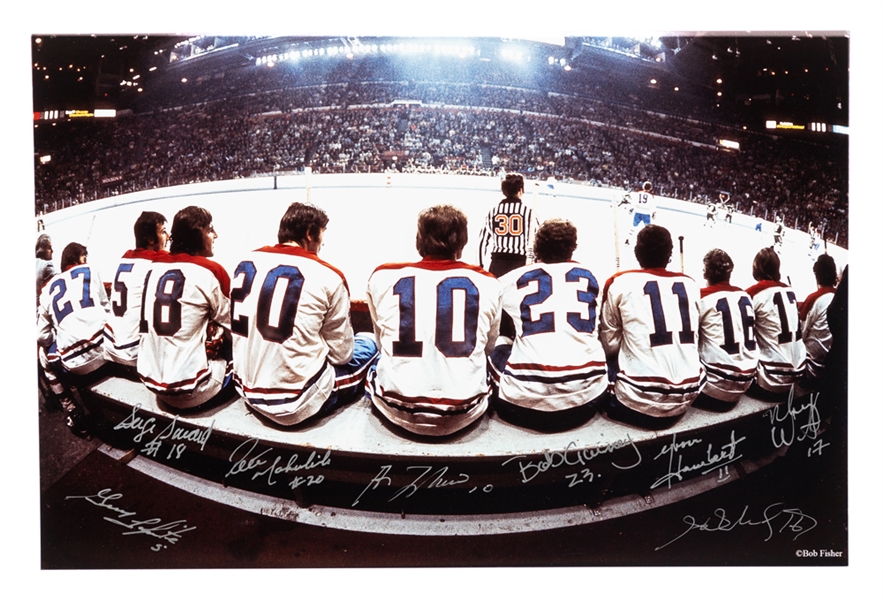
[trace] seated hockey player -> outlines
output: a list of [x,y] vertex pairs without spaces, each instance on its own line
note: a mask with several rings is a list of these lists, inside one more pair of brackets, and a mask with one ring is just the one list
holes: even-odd
[[745,290],[752,299],[755,316],[755,333],[759,351],[756,378],[747,392],[752,397],[763,400],[777,402],[785,401],[793,386],[803,376],[806,351],[801,336],[796,296],[793,290],[780,280],[780,260],[774,248],[769,247],[760,249],[753,262],[753,276],[757,283]]
[[813,390],[820,389],[824,374],[826,357],[831,347],[832,336],[828,326],[827,309],[834,297],[837,280],[837,268],[834,260],[830,255],[821,254],[813,265],[813,270],[818,289],[810,294],[799,307],[799,314],[802,336],[806,351],[806,368],[804,378],[801,382],[801,386]]
[[554,220],[545,222],[537,232],[533,249],[538,263],[521,267],[500,278],[503,309],[512,317],[516,330],[514,344],[498,344],[489,358],[496,387],[494,408],[502,418],[515,424],[542,431],[557,431],[575,427],[589,420],[606,397],[608,382],[605,354],[597,335],[596,322],[598,283],[589,268],[570,260],[577,245],[577,230],[570,221]]
[[249,406],[261,415],[281,425],[294,425],[314,416],[323,416],[362,396],[367,371],[378,355],[377,345],[370,334],[354,335],[350,320],[350,302],[349,289],[343,273],[317,257],[329,219],[324,211],[310,204],[292,203],[280,221],[276,245],[263,247],[247,254],[232,273],[231,329],[233,344],[234,379]]
[[135,369],[140,339],[141,304],[144,280],[154,258],[159,254],[167,254],[166,248],[169,238],[166,226],[166,218],[160,213],[149,211],[143,211],[134,224],[135,249],[125,251],[117,268],[110,297],[111,313],[105,326],[105,351],[108,361],[131,368],[131,373],[137,376]]
[[218,237],[212,224],[212,216],[205,208],[190,206],[179,211],[172,222],[170,255],[156,255],[144,283],[142,306],[141,334],[137,362],[137,371],[143,383],[163,402],[176,409],[187,409],[199,406],[217,396],[230,381],[229,344],[224,343],[230,320],[230,279],[223,267],[212,260],[214,240]]
[[754,380],[757,366],[758,354],[754,331],[754,312],[751,299],[745,291],[730,284],[730,278],[734,265],[729,255],[721,249],[712,249],[704,256],[704,276],[709,286],[700,290],[700,301],[699,355],[707,375],[707,382],[695,404],[702,407],[724,410],[735,405]]
[[638,233],[634,251],[641,269],[618,273],[609,279],[604,286],[599,325],[599,334],[614,382],[615,397],[611,397],[606,412],[610,418],[650,429],[664,428],[673,424],[684,414],[696,398],[705,383],[705,371],[700,362],[696,338],[699,326],[699,289],[692,277],[666,270],[672,255],[673,244],[669,231],[661,226],[649,225]]
[[58,273],[52,261],[53,255],[53,248],[50,236],[47,234],[41,234],[37,239],[35,251],[36,259],[36,299],[38,308],[41,293],[44,285]]
[[39,356],[42,369],[50,393],[66,412],[66,425],[81,433],[85,427],[85,411],[79,407],[66,384],[74,382],[70,375],[81,376],[93,373],[106,363],[103,347],[103,330],[108,314],[108,302],[104,287],[97,272],[87,263],[88,252],[85,246],[73,241],[64,248],[61,259],[61,271],[44,285],[40,298],[37,323],[37,337],[40,348]]
[[410,432],[428,436],[444,436],[461,430],[477,420],[486,412],[491,391],[486,357],[494,347],[500,324],[500,284],[494,276],[478,267],[460,261],[468,236],[467,218],[460,210],[451,206],[435,206],[422,211],[418,216],[416,246],[422,260],[418,262],[380,265],[370,276],[367,288],[367,300],[381,352],[376,368],[369,373],[366,391],[378,411],[392,423]]

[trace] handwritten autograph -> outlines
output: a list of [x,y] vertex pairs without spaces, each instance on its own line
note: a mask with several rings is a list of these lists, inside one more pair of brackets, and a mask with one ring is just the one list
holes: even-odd
[[[250,438],[240,444],[231,454],[229,459],[232,465],[225,477],[238,474],[252,472],[252,480],[266,475],[268,485],[275,485],[276,481],[273,476],[313,469],[331,465],[331,449],[327,450],[320,458],[314,450],[303,464],[297,464],[299,455],[295,453],[282,465],[282,457],[277,455],[271,464],[265,468],[262,468],[270,462],[269,458],[262,458],[274,449],[268,448],[253,456],[251,455],[255,450],[259,440]],[[288,485],[293,489],[303,484],[312,485],[320,483],[325,479],[323,475],[309,475],[305,477],[295,477]],[[239,456],[241,450],[245,450],[243,454]]]
[[[642,459],[640,451],[631,439],[627,438],[610,444],[594,448],[588,448],[576,449],[575,442],[570,442],[563,451],[544,451],[542,459],[536,462],[532,461],[521,461],[526,455],[514,456],[504,461],[502,467],[518,459],[518,467],[522,483],[528,483],[543,472],[562,467],[585,467],[587,462],[603,454],[608,454],[624,447],[629,447],[635,452],[634,462],[626,465],[620,465],[615,462],[611,463],[615,468],[622,470],[632,469],[640,464]],[[587,468],[580,472],[567,476],[571,481],[569,487],[573,487],[574,481],[578,483],[587,479],[591,482],[591,474]],[[576,478],[582,473],[582,477],[578,482]]]
[[684,449],[700,443],[701,439],[696,438],[678,442],[676,433],[672,433],[672,443],[664,445],[654,460],[667,455],[668,461],[668,473],[654,482],[651,486],[651,490],[665,484],[670,488],[673,481],[682,481],[685,473],[698,470],[704,475],[716,469],[722,469],[742,458],[742,454],[737,454],[737,445],[747,438],[743,437],[735,438],[735,431],[731,430],[730,441],[722,445],[718,451],[713,451],[713,444],[708,444],[705,458],[696,463],[687,465],[683,464],[683,457],[679,452]]
[[[777,405],[764,413],[769,416],[772,427],[771,431],[772,441],[776,448],[792,445],[795,441],[799,442],[808,439],[814,440],[818,438],[821,425],[821,418],[816,404],[819,397],[818,393],[809,395],[809,401],[804,403],[797,407],[793,405],[793,392],[793,386],[785,405]],[[805,413],[806,422],[798,427],[797,420]]]
[[[462,486],[470,481],[469,474],[459,473],[455,478],[447,478],[449,468],[444,466],[437,469],[431,466],[408,466],[406,471],[418,471],[417,475],[411,482],[397,490],[388,500],[388,503],[403,495],[410,497],[425,485],[426,489]],[[355,500],[351,506],[356,506],[368,490],[376,490],[382,485],[388,486],[392,485],[392,480],[389,474],[393,465],[383,465],[377,475],[372,479]],[[489,484],[482,488],[483,493],[489,493],[494,487]],[[477,486],[471,489],[469,494],[477,490]]]
[[720,508],[715,509],[713,517],[709,517],[700,523],[694,516],[688,515],[683,518],[683,522],[688,526],[686,530],[668,542],[656,548],[656,552],[680,539],[692,531],[720,532],[731,531],[736,528],[744,526],[753,527],[758,526],[765,527],[767,535],[763,542],[769,541],[777,533],[781,533],[787,530],[794,534],[794,540],[815,528],[819,521],[795,508],[786,508],[782,502],[769,505],[763,512],[763,518],[759,520],[751,520],[747,515],[750,508],[746,505],[737,519],[733,520],[727,517],[726,509]]
[[[193,442],[199,445],[200,450],[204,451],[206,445],[213,431],[214,420],[206,430],[199,427],[191,428],[179,426],[177,414],[168,425],[147,443],[141,451],[149,456],[157,456],[162,441],[169,440],[173,442],[173,446],[167,458],[180,458],[186,446],[185,442]],[[156,420],[153,416],[145,419],[137,414],[142,405],[136,404],[132,409],[132,413],[114,427],[114,430],[135,430],[139,432],[132,438],[134,442],[139,443],[147,436],[153,433],[156,428]]]
[[[117,493],[113,493],[110,488],[105,488],[96,494],[83,496],[66,496],[65,500],[72,499],[83,499],[96,506],[104,508],[116,514],[116,517],[105,516],[104,520],[129,530],[121,535],[137,535],[142,534],[159,539],[170,544],[174,544],[180,539],[182,534],[196,529],[196,527],[187,527],[185,519],[164,523],[158,518],[126,521],[120,520],[136,516],[136,512],[121,509],[110,502],[118,500],[124,495]],[[167,548],[166,544],[158,543],[150,549],[156,551]]]

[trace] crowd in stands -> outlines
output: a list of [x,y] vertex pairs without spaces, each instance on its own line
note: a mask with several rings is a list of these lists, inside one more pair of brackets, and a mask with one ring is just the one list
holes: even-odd
[[[295,79],[266,68],[250,75],[217,77],[167,95],[163,106],[117,119],[40,124],[35,131],[36,156],[52,155],[51,162],[36,165],[36,212],[45,212],[106,196],[171,185],[295,172],[309,165],[316,173],[363,173],[390,170],[494,175],[501,168],[528,176],[631,189],[650,179],[660,195],[702,202],[726,190],[741,212],[768,218],[783,215],[787,226],[806,230],[810,222],[824,226],[827,238],[848,246],[848,180],[846,148],[769,135],[620,103],[618,95],[605,102],[589,95],[541,91],[546,82],[515,80],[502,75],[453,84],[457,76],[434,80],[431,68],[420,81],[396,79],[396,69],[372,66],[369,75],[360,62],[342,63],[341,73],[323,73],[325,84],[295,86]],[[724,150],[716,144],[721,137],[740,141],[740,151]],[[319,78],[299,72],[298,82]],[[462,79],[475,75],[464,71]]]

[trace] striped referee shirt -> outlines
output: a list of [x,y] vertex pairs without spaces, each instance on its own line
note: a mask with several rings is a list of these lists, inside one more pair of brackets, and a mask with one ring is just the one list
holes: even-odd
[[495,253],[505,253],[522,255],[526,256],[528,264],[533,262],[533,238],[538,227],[538,221],[533,217],[532,209],[519,200],[505,198],[489,212],[487,218],[481,231],[479,243],[479,264],[484,268],[488,268],[491,256]]

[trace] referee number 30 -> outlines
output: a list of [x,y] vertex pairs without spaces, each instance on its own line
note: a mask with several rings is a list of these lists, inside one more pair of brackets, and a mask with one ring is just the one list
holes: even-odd
[[523,217],[519,214],[514,214],[510,215],[504,214],[499,214],[494,217],[495,228],[494,229],[494,233],[498,235],[505,236],[507,235],[518,236],[523,233]]

